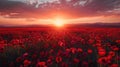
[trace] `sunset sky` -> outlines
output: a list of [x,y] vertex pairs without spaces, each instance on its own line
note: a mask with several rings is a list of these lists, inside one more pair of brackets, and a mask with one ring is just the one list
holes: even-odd
[[60,18],[65,20],[63,21],[67,24],[85,23],[94,23],[98,22],[109,23],[113,23],[120,22],[120,0],[0,0],[0,25],[26,25],[43,24],[51,24],[55,18]]

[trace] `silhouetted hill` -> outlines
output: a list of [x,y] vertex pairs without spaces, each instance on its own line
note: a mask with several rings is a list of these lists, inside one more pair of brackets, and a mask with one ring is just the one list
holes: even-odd
[[120,23],[102,23],[98,22],[100,23],[89,23],[77,24],[69,24],[68,27],[111,27],[120,28]]
[[[111,27],[120,28],[120,23],[102,23],[98,22],[96,23],[89,23],[75,24],[66,24],[65,26],[69,28],[70,26],[70,28],[75,27],[73,28],[86,27]],[[10,28],[23,27],[23,28],[26,27],[34,27],[32,28],[37,27],[45,28],[49,27],[53,27],[52,23],[51,25],[24,25],[18,26],[14,26],[10,25],[12,26],[8,25],[10,26],[7,25],[0,25],[1,28],[6,28],[7,26],[7,28],[11,27]]]

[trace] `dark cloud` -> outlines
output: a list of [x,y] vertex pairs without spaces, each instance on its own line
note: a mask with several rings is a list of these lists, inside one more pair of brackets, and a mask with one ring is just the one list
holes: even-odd
[[[32,5],[28,5],[25,3],[16,1],[0,0],[0,12],[5,13],[20,13],[16,16],[14,17],[34,17],[38,18],[45,17],[51,17],[58,14],[62,14],[70,17],[78,17],[91,16],[102,15],[106,15],[106,14],[110,15],[108,11],[112,11],[112,10],[116,9],[120,9],[120,0],[86,0],[86,3],[85,1],[84,6],[81,1],[84,1],[82,0],[72,0],[68,2],[64,0],[60,0],[61,4],[49,3],[40,4],[38,8],[37,8],[34,6],[38,3],[33,3]],[[117,14],[120,15],[119,11],[120,11],[120,10],[119,10],[118,10]],[[13,17],[12,15],[11,17]]]
[[[114,9],[115,7],[116,6],[119,4],[120,4],[120,0],[93,0],[91,3],[86,6],[87,9],[92,11],[96,11],[94,12],[99,11],[105,11]],[[116,4],[116,3],[117,3],[117,4]]]

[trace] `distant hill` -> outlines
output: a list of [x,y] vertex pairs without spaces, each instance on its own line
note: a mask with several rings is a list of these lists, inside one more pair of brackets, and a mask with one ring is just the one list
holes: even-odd
[[120,28],[120,23],[102,23],[98,22],[100,23],[88,23],[76,24],[69,24],[68,27],[111,27]]
[[[116,27],[114,28],[120,28],[120,23],[104,23],[98,22],[96,23],[89,23],[75,24],[66,24],[66,27],[69,27],[67,28],[72,27],[76,28],[83,27],[114,27],[112,28]],[[29,27],[34,27],[32,28],[37,27],[43,27],[41,28],[53,27],[53,25],[25,25],[21,26],[23,25],[19,26],[14,26],[10,25],[12,26],[8,25],[10,26],[6,25],[0,25],[0,28],[7,28],[5,27],[9,28],[10,27],[11,28],[22,27],[20,28],[24,27],[22,28]]]

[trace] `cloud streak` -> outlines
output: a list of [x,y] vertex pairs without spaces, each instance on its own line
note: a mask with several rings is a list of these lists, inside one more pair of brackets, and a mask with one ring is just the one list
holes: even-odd
[[0,24],[4,24],[2,25],[9,24],[16,25],[37,24],[43,24],[40,22],[45,22],[45,24],[48,24],[52,22],[49,20],[59,16],[65,18],[66,18],[68,23],[76,23],[81,22],[79,23],[92,22],[120,22],[120,0],[0,0]]
[[[17,16],[24,17],[31,17],[42,18],[43,16],[43,15],[47,17],[45,18],[53,16],[56,14],[56,15],[60,13],[65,14],[63,15],[68,15],[70,17],[71,14],[71,17],[80,17],[89,16],[104,15],[112,13],[112,14],[119,15],[120,13],[119,14],[120,8],[120,0],[29,0],[30,4],[28,4],[28,0],[0,0],[0,11],[3,13],[19,13],[21,14]],[[59,2],[61,3],[56,3]],[[35,16],[38,15],[40,16]]]

